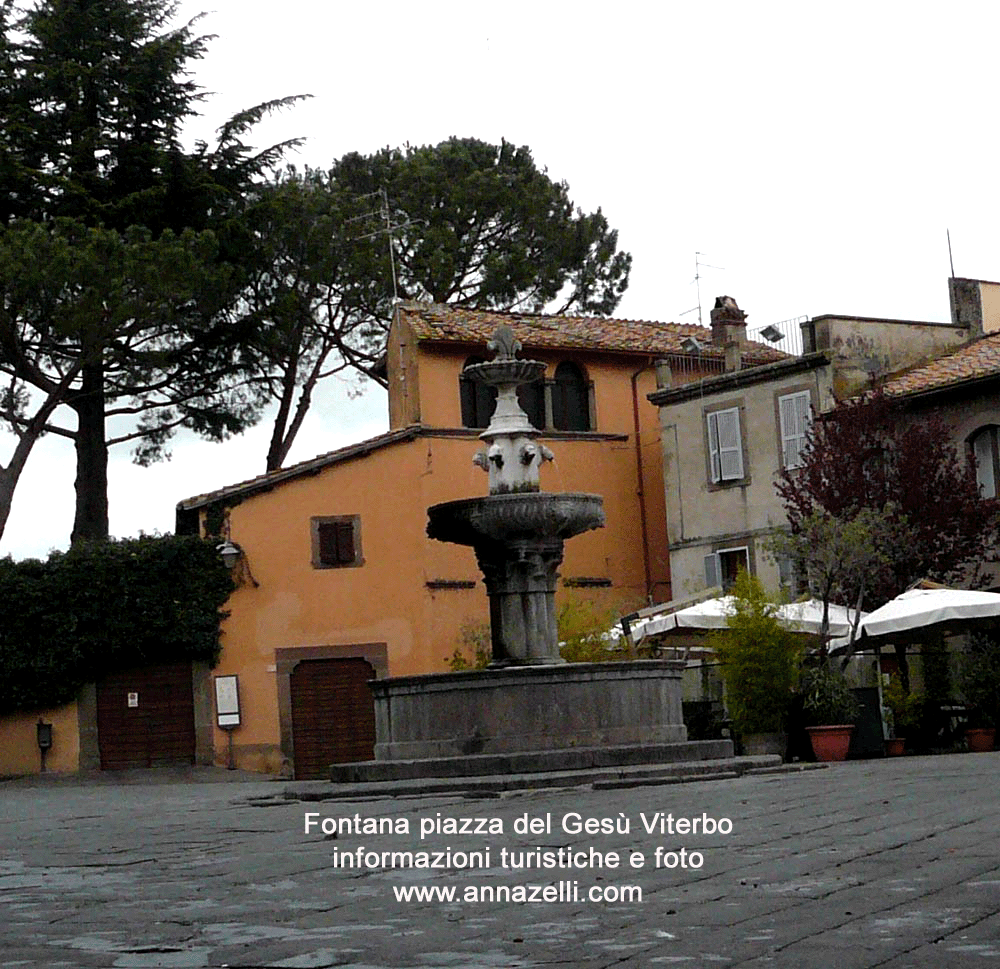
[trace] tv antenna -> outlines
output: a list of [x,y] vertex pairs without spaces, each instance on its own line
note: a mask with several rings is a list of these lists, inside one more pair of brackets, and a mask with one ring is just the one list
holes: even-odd
[[384,234],[387,238],[389,258],[393,289],[393,304],[399,303],[395,255],[394,248],[394,233],[416,224],[426,224],[425,220],[408,219],[404,222],[393,224],[391,218],[386,189],[384,187],[374,192],[359,196],[361,200],[378,198],[379,202],[377,209],[345,220],[345,223],[383,221],[384,225],[356,238],[364,240],[372,239]]
[[702,306],[700,291],[701,268],[709,268],[722,270],[726,267],[720,267],[702,262],[701,258],[704,254],[696,251],[695,256],[695,270],[694,282],[696,286],[697,300],[697,306],[683,312],[678,316],[683,316],[688,314],[697,310],[699,327],[703,325]]

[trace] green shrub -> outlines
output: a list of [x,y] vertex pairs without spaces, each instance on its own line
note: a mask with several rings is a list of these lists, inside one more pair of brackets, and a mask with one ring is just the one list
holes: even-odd
[[560,654],[567,662],[599,662],[616,661],[629,658],[620,652],[615,641],[607,635],[616,624],[619,610],[612,605],[599,605],[588,599],[572,596],[565,599],[558,611],[557,619]]
[[969,646],[961,661],[961,683],[965,701],[971,711],[970,726],[996,727],[1000,721],[1000,638],[977,632],[970,639]]
[[732,591],[735,603],[734,612],[727,620],[727,628],[713,633],[708,640],[717,655],[726,689],[726,705],[735,729],[742,735],[779,731],[783,729],[796,678],[801,649],[794,635],[782,626],[775,615],[777,607],[768,597],[758,579],[741,570]]
[[817,665],[807,668],[801,673],[799,691],[801,696],[805,722],[807,726],[854,724],[860,712],[860,706],[844,674],[828,660],[824,660]]
[[0,599],[6,607],[0,628],[0,714],[57,706],[75,699],[83,683],[95,681],[108,673],[132,667],[192,659],[215,663],[219,657],[221,611],[234,585],[213,544],[188,535],[184,537],[145,537],[120,541],[85,543],[68,551],[53,553],[47,561],[0,559]]
[[492,657],[490,624],[468,620],[462,625],[459,635],[459,643],[446,661],[450,671],[457,672],[484,668],[488,666]]

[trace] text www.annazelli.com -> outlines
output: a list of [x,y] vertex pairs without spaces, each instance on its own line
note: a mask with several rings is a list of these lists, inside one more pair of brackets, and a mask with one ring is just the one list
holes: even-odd
[[460,889],[455,886],[392,886],[396,901],[406,903],[490,903],[495,902],[521,904],[544,903],[622,903],[635,904],[643,902],[641,886],[629,885],[593,885],[585,888],[578,881],[565,880],[554,884],[480,885],[466,885]]

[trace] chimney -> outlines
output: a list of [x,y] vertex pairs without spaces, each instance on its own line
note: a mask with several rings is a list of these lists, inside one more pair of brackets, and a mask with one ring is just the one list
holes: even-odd
[[724,348],[726,352],[726,371],[737,370],[741,367],[742,351],[746,342],[746,315],[738,306],[735,300],[728,296],[716,297],[715,305],[710,313],[713,345]]

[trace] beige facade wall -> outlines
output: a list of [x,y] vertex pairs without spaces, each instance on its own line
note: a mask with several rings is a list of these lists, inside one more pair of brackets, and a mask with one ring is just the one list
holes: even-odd
[[883,377],[937,357],[968,340],[968,330],[964,327],[941,324],[838,316],[824,316],[813,319],[806,326],[812,328],[815,337],[812,343],[807,339],[805,348],[826,352],[830,357],[834,375],[833,390],[838,401],[870,387],[872,377]]
[[[748,377],[716,393],[713,383],[706,382],[705,394],[660,407],[668,530],[670,545],[673,595],[680,598],[706,588],[705,557],[711,553],[747,547],[750,567],[770,590],[778,588],[778,567],[763,553],[762,540],[786,517],[774,487],[776,470],[781,466],[781,436],[778,409],[778,397],[807,390],[814,409],[825,410],[832,406],[832,380],[830,367],[826,366],[755,382]],[[735,482],[715,484],[711,482],[708,452],[708,413],[732,408],[739,409],[744,476]]]
[[8,715],[0,718],[0,776],[36,774],[40,772],[41,762],[37,739],[36,726],[39,719],[52,724],[53,744],[46,757],[45,766],[47,772],[70,772],[78,770],[80,765],[80,734],[77,703],[73,702],[59,708]]
[[979,282],[983,329],[985,334],[1000,332],[1000,283],[984,281]]

